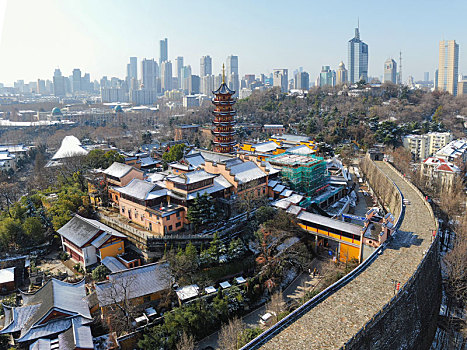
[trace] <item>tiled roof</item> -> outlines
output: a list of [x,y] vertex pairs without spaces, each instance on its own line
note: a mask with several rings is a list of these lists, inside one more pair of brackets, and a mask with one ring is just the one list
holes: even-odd
[[116,258],[111,256],[108,256],[103,259],[102,259],[101,263],[105,266],[113,273],[127,269],[125,265],[122,263]]
[[123,234],[96,220],[84,218],[76,214],[75,216],[57,231],[59,234],[74,244],[79,247],[83,246],[93,238],[101,231],[103,231],[109,235],[125,238],[126,236]]
[[43,324],[39,325],[39,321],[43,319],[54,310],[58,310],[73,317],[78,317],[82,318],[84,323],[92,321],[88,306],[84,298],[86,297],[85,282],[84,280],[76,284],[72,284],[51,278],[43,287],[33,294],[22,293],[24,306],[20,307],[7,308],[5,322],[11,322],[0,333],[9,333],[21,330],[21,334],[17,341],[22,342],[34,340],[39,338],[46,337],[63,332],[70,327],[72,322],[70,318],[65,318],[53,319]]
[[202,170],[199,170],[181,175],[170,177],[170,180],[177,183],[188,184],[194,183],[209,179],[216,177],[216,175],[214,174],[207,173],[206,171]]
[[160,189],[156,184],[141,180],[135,178],[129,183],[125,187],[116,188],[116,191],[120,192],[121,194],[125,194],[134,198],[141,200],[147,200],[159,197],[166,195],[165,190]]
[[249,161],[241,164],[234,165],[230,168],[230,172],[240,184],[247,183],[254,180],[262,178],[268,175],[262,171],[253,161]]
[[[172,281],[168,264],[164,263],[154,263],[110,274],[108,281],[102,282],[96,284],[96,291],[100,307],[110,305],[116,302],[121,302],[125,297],[132,299],[143,296],[148,295],[168,289],[171,285]],[[124,290],[128,291],[126,296]]]
[[104,170],[103,173],[110,176],[118,178],[121,178],[128,174],[132,169],[134,169],[132,166],[125,164],[117,162],[114,162],[111,166]]

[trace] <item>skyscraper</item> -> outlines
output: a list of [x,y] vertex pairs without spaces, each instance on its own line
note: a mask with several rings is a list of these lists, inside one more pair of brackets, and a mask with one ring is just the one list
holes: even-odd
[[161,65],[161,83],[162,91],[168,91],[172,90],[172,63],[169,61],[163,61]]
[[156,88],[156,78],[158,74],[158,69],[157,62],[154,61],[154,59],[143,59],[141,62],[141,72],[142,88],[145,90],[155,90]]
[[360,40],[359,26],[355,30],[355,37],[348,41],[348,59],[349,79],[350,83],[355,83],[361,80],[368,81],[368,45]]
[[390,82],[394,84],[398,83],[397,82],[397,63],[392,59],[389,58],[385,61],[384,66],[384,74],[383,83]]
[[128,83],[131,83],[132,78],[133,79],[137,80],[138,79],[137,74],[137,57],[130,57],[130,62],[131,63],[127,64],[127,73]]
[[181,88],[181,73],[184,66],[184,60],[182,56],[178,56],[176,59],[176,68],[177,86],[175,87],[180,88]]
[[189,92],[189,85],[192,73],[191,67],[189,64],[188,66],[184,66],[181,72],[181,80],[180,78],[181,84],[181,88],[187,95]]
[[298,72],[295,76],[295,84],[294,88],[296,89],[303,90],[309,90],[309,74],[306,72]]
[[80,91],[81,91],[81,73],[80,69],[76,69],[78,68],[74,69],[73,68],[72,85],[72,91],[74,95]]
[[287,93],[288,91],[288,69],[274,69],[273,74],[273,86],[275,87],[279,87],[281,88],[281,92]]
[[226,81],[228,86],[231,90],[235,91],[234,97],[237,97],[240,89],[239,82],[238,60],[238,56],[231,55],[227,57],[226,68]]
[[424,81],[427,81],[425,82],[429,81],[429,72],[424,72]]
[[345,65],[343,61],[341,61],[338,67],[337,72],[336,81],[336,85],[342,85],[347,83],[348,81],[348,71],[345,67]]
[[168,60],[168,39],[166,38],[162,40],[160,40],[160,52],[159,61],[159,65],[161,65],[161,63]]
[[212,60],[210,56],[208,55],[206,56],[202,56],[200,60],[200,76],[202,77],[208,75],[212,75]]
[[319,80],[319,85],[320,87],[327,86],[333,86],[334,84],[333,77],[333,73],[329,66],[322,66],[322,69],[320,73]]
[[438,79],[437,90],[446,91],[450,93],[455,96],[457,95],[458,67],[459,45],[453,40],[447,40],[445,41],[440,41],[439,46],[439,56]]
[[66,92],[65,83],[65,77],[62,76],[60,69],[56,68],[54,74],[53,79],[54,95],[57,96],[65,96]]

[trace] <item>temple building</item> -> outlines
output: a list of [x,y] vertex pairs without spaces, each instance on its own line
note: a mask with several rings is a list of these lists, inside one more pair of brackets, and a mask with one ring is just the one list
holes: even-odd
[[236,101],[232,96],[236,93],[229,88],[225,82],[225,73],[223,70],[223,81],[219,88],[212,92],[215,96],[212,102],[215,106],[213,113],[214,115],[214,120],[213,122],[214,128],[212,132],[214,136],[214,151],[220,153],[234,153],[234,146],[236,143],[234,136],[235,135],[234,126],[235,122],[234,118],[236,111],[232,108]]

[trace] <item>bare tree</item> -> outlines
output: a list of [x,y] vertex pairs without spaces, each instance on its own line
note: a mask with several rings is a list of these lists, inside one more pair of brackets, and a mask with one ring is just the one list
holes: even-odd
[[234,317],[236,318],[231,319],[228,323],[223,325],[219,333],[219,349],[226,350],[234,350],[238,349],[239,345],[239,338],[243,331],[245,326],[240,318]]
[[110,281],[105,282],[103,299],[106,305],[104,308],[105,310],[103,315],[111,331],[121,334],[128,331],[133,328],[132,322],[137,315],[137,304],[132,298],[133,290],[138,287],[134,285],[135,279],[133,276],[126,276],[122,278],[121,274],[117,273]]
[[269,312],[274,315],[275,315],[276,321],[277,323],[279,320],[280,315],[284,310],[285,312],[285,303],[281,291],[277,291],[277,292],[271,295],[271,299],[266,308],[268,312]]
[[184,332],[183,332],[180,339],[176,345],[176,350],[194,350],[195,346],[195,341],[193,336]]

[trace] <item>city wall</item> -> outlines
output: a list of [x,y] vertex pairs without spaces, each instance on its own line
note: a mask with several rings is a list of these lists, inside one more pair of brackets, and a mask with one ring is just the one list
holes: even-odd
[[[415,272],[401,288],[399,292],[356,334],[346,343],[342,349],[429,349],[437,327],[437,321],[441,298],[441,280],[439,254],[439,240],[438,234],[426,251]],[[384,181],[379,173],[386,177],[374,162],[366,158],[362,162],[369,183],[378,194],[390,211],[396,195],[394,190],[378,189]],[[416,187],[397,172],[398,176],[409,186],[424,203],[429,212],[432,219],[436,221],[431,207],[425,200],[424,196]],[[391,184],[391,188],[395,190],[395,185]],[[388,164],[391,169],[395,170],[392,166]]]

